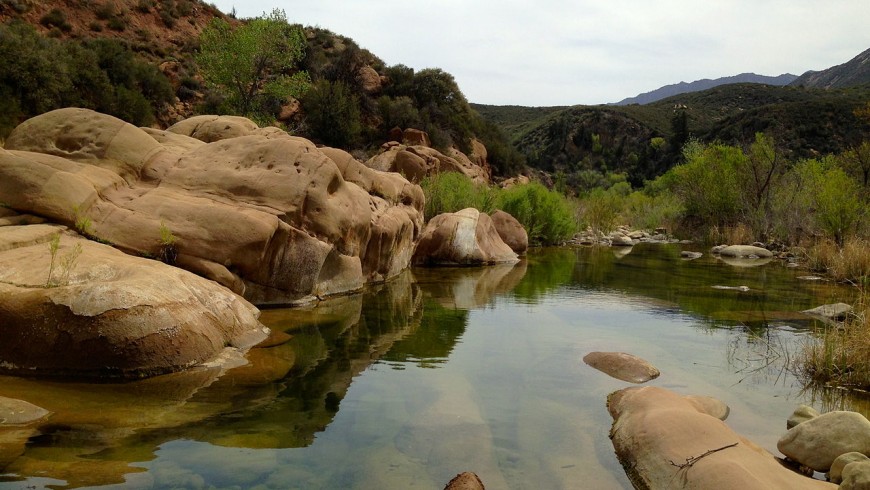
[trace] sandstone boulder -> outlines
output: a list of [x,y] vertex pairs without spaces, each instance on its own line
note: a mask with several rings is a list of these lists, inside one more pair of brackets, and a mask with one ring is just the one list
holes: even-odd
[[519,255],[524,255],[528,249],[529,243],[528,235],[524,227],[518,220],[508,213],[501,210],[496,210],[490,216],[499,235],[506,244],[515,252]]
[[807,421],[820,415],[818,411],[807,405],[802,404],[794,411],[787,421],[787,429],[790,429],[799,424]]
[[162,233],[169,232],[174,239],[179,266],[216,281],[255,303],[296,303],[359,289],[366,282],[383,281],[409,266],[414,242],[422,227],[423,190],[398,175],[371,170],[344,152],[320,149],[306,139],[291,136],[275,128],[259,128],[247,119],[203,115],[177,124],[165,132],[143,131],[115,118],[84,109],[61,109],[30,119],[13,131],[0,154],[0,200],[11,208],[70,226],[87,223],[86,233],[135,254],[160,254]]
[[427,133],[421,130],[410,128],[406,128],[403,132],[402,142],[407,145],[412,146],[418,146],[431,147],[431,141]]
[[16,425],[24,425],[41,419],[47,416],[50,412],[42,408],[25,401],[6,397],[0,396],[0,427]]
[[870,461],[870,457],[867,456],[859,452],[850,452],[841,455],[836,458],[832,464],[827,476],[830,481],[838,484],[842,482],[843,478],[843,471],[848,464],[855,462]]
[[731,245],[718,250],[719,254],[725,257],[744,258],[768,258],[773,257],[773,253],[771,251],[764,248],[748,245]]
[[629,237],[620,233],[615,233],[610,235],[611,246],[618,247],[631,247],[634,245],[634,241]]
[[828,471],[835,459],[844,453],[855,452],[870,454],[870,422],[861,413],[845,411],[832,411],[818,416],[797,425],[786,432],[777,443],[778,449],[790,459],[818,471]]
[[842,481],[838,490],[866,490],[870,489],[870,461],[856,461],[848,464],[843,468],[842,475]]
[[608,396],[608,409],[614,421],[610,434],[616,453],[626,472],[636,488],[667,489],[732,489],[737,490],[782,488],[797,489],[836,489],[835,485],[805,477],[782,467],[771,454],[735,432],[719,419],[701,411],[685,397],[659,387],[649,386],[623,389]]
[[658,369],[647,361],[636,356],[630,354],[619,352],[592,352],[584,356],[583,360],[586,364],[610,376],[620,380],[638,384],[647,382],[658,377],[660,373]]
[[455,148],[451,148],[446,155],[437,150],[426,145],[418,144],[403,144],[397,145],[389,144],[378,154],[366,161],[365,165],[373,169],[388,172],[400,172],[414,182],[426,176],[442,172],[457,172],[463,174],[476,183],[489,183],[491,176],[488,165],[481,165],[471,159]]
[[720,400],[709,396],[693,395],[688,395],[684,397],[701,412],[713,416],[720,420],[726,420],[730,412],[730,408],[727,404]]
[[444,490],[485,490],[483,483],[477,475],[471,472],[464,472],[457,475],[446,485]]
[[518,261],[517,255],[500,237],[491,218],[475,209],[468,208],[455,213],[445,213],[432,218],[423,231],[414,253],[413,262],[417,265],[483,265],[501,263],[514,263]]
[[358,71],[358,75],[362,90],[369,94],[375,94],[381,91],[382,85],[381,77],[375,69],[368,65],[363,65]]
[[[0,294],[4,299],[0,306],[0,371],[18,375],[62,376],[129,379],[176,371],[216,358],[228,346],[245,350],[267,337],[269,331],[258,322],[258,309],[217,283],[160,262],[128,255],[114,248],[82,238],[54,224],[0,227]],[[52,255],[52,240],[60,234],[56,252]]]

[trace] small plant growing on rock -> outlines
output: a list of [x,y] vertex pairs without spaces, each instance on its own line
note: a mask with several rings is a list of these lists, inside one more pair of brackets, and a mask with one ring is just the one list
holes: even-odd
[[93,235],[92,220],[87,216],[82,213],[79,207],[75,206],[73,209],[75,221],[75,227],[79,233],[85,236],[92,237]]
[[[81,254],[83,249],[80,243],[76,244],[69,252],[60,257],[59,262],[57,256],[59,249],[61,234],[57,232],[49,242],[51,259],[48,276],[45,287],[47,288],[67,285],[71,274],[75,267],[78,259]],[[60,269],[60,279],[53,278],[56,263]]]
[[176,244],[177,238],[162,220],[160,226],[160,248],[158,252],[158,259],[167,264],[174,265],[177,259],[178,252]]

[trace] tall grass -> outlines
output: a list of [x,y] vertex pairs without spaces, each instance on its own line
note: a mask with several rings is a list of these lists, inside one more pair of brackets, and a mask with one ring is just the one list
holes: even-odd
[[838,246],[834,240],[828,239],[822,240],[803,251],[803,255],[809,268],[814,271],[824,273],[833,279],[840,282],[848,282],[865,288],[870,287],[870,239],[858,237],[847,238],[842,247]]
[[870,296],[865,289],[854,310],[855,314],[849,317],[840,328],[829,328],[822,337],[811,340],[805,345],[798,361],[797,371],[808,385],[829,385],[866,390],[870,390]]
[[456,212],[469,207],[477,209],[482,212],[489,213],[495,210],[495,201],[498,190],[482,184],[475,184],[465,175],[455,172],[448,172],[431,175],[425,178],[420,184],[424,192],[426,200],[424,213],[427,220],[439,214]]

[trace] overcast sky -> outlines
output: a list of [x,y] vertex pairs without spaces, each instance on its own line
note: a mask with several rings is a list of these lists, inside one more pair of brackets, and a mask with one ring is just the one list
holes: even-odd
[[847,61],[870,47],[870,0],[539,0],[535,2],[510,0],[218,0],[214,3],[227,14],[235,7],[238,17],[256,17],[277,7],[285,11],[290,22],[322,27],[351,38],[390,65],[403,64],[417,69],[437,67],[452,74],[469,101],[488,104],[538,106],[610,103],[670,84],[753,72],[770,76],[824,69]]

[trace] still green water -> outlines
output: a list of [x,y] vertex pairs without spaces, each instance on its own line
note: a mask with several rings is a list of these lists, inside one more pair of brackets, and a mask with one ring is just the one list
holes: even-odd
[[[794,406],[806,402],[820,410],[853,409],[868,414],[868,402],[837,392],[806,392],[788,368],[792,359],[820,325],[795,312],[826,303],[851,300],[852,291],[823,282],[797,279],[808,274],[775,261],[753,267],[705,256],[695,261],[681,260],[679,245],[639,245],[629,251],[606,248],[563,248],[532,251],[520,265],[458,269],[416,269],[359,295],[334,299],[311,308],[265,310],[263,323],[289,335],[283,344],[251,350],[247,365],[233,369],[213,367],[126,384],[80,384],[0,377],[0,396],[24,399],[54,412],[36,426],[0,428],[0,488],[126,488],[441,489],[458,471],[475,471],[489,489],[631,488],[614,455],[608,436],[611,420],[605,408],[606,394],[629,385],[586,366],[581,358],[590,351],[625,351],[648,359],[663,372],[653,383],[682,393],[716,396],[732,407],[728,424],[772,452]],[[748,286],[748,292],[713,286]]]

